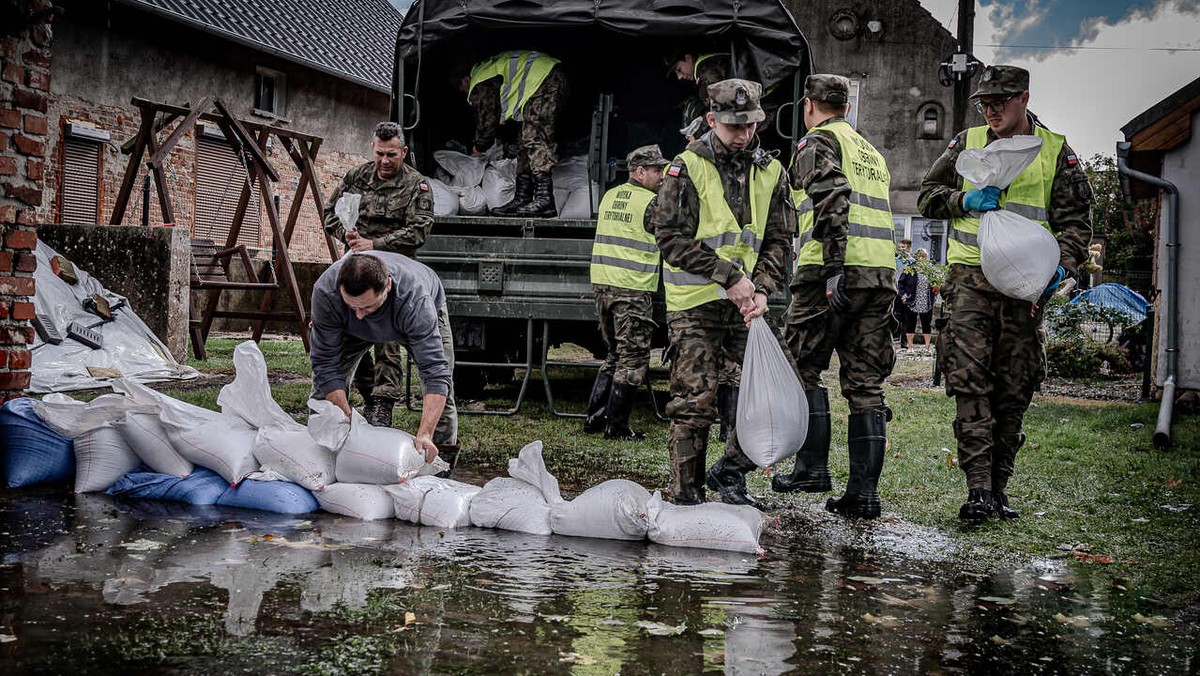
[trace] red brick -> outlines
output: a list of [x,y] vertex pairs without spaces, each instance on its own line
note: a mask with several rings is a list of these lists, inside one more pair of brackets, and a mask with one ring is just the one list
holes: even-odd
[[32,343],[35,335],[34,329],[30,324],[22,327],[0,327],[0,345],[27,345]]
[[28,350],[16,350],[8,352],[8,367],[13,370],[22,369],[29,369],[31,365],[31,352]]
[[3,127],[16,129],[20,127],[21,119],[20,112],[14,109],[0,109],[0,127]]
[[[40,189],[23,186],[19,186],[8,184],[4,184],[4,190],[5,196],[21,201],[33,207],[40,207],[42,199],[42,192]],[[18,222],[22,222],[21,218],[24,214],[18,216]]]
[[45,153],[45,143],[23,134],[18,134],[13,136],[13,143],[19,152],[23,154],[38,157],[44,157]]
[[35,211],[31,209],[24,209],[19,211],[17,217],[16,222],[21,225],[32,227],[36,227],[38,224]]
[[22,60],[25,64],[45,68],[49,68],[51,65],[49,55],[41,50],[35,49],[31,49],[22,56]]
[[32,230],[13,230],[6,235],[4,244],[7,248],[18,251],[23,250],[33,250],[37,243],[36,232]]
[[7,320],[9,316],[10,312],[10,307],[11,303],[9,301],[0,299],[0,321]]
[[24,277],[0,276],[0,295],[23,296],[33,296],[35,287],[34,281],[34,277]]
[[35,255],[30,252],[17,253],[15,260],[15,270],[22,272],[35,272],[37,265],[37,260]]
[[[8,351],[0,348],[0,369],[6,368],[8,359]],[[4,401],[1,398],[0,401]]]
[[27,371],[17,371],[19,372],[0,373],[0,390],[23,390],[28,387],[30,380],[30,373]]
[[34,89],[42,91],[49,91],[50,87],[50,75],[47,71],[30,69],[27,74],[27,85]]
[[13,262],[14,256],[13,252],[7,251],[0,251],[0,272],[11,272],[13,268]]
[[10,136],[8,132],[0,132],[0,152],[8,151],[8,144]]
[[17,320],[33,320],[35,313],[35,305],[31,302],[17,301],[12,304],[11,317]]
[[25,69],[18,64],[14,63],[7,63],[0,72],[0,77],[5,81],[17,84],[24,84]]
[[15,175],[18,171],[16,162],[17,158],[5,156],[0,156],[0,175]]
[[45,161],[39,159],[29,158],[26,162],[26,170],[28,179],[35,182],[43,180],[44,176]]
[[46,135],[48,132],[48,122],[46,117],[42,115],[26,114],[24,117],[24,129],[26,133],[37,135]]
[[48,98],[46,94],[26,89],[17,88],[14,92],[13,100],[17,108],[31,109],[41,113],[46,113],[48,109]]
[[17,207],[14,205],[0,205],[0,224],[10,224],[16,221],[17,215]]

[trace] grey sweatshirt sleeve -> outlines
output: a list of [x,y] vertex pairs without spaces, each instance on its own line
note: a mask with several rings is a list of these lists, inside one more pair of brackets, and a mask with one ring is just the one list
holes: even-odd
[[419,301],[408,305],[402,321],[402,331],[408,338],[408,344],[418,369],[424,394],[434,394],[449,395],[452,380],[452,372],[444,351],[441,333],[438,324],[438,308],[436,299],[426,296]]
[[341,366],[344,332],[344,306],[328,294],[326,290],[320,289],[320,280],[313,293],[311,313],[312,327],[310,334],[310,361],[312,366],[314,388],[324,396],[337,389],[349,390],[345,375],[341,370]]

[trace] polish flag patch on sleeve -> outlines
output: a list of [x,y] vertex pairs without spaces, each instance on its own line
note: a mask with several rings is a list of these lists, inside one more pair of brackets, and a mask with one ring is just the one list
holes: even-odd
[[425,182],[423,181],[418,184],[419,189],[423,191],[429,191],[430,189],[429,185]]
[[808,142],[807,137],[801,139],[798,143],[796,147],[797,152],[801,151],[807,146]]
[[1078,162],[1078,157],[1074,154],[1068,154],[1066,158],[1068,165],[1076,165]]
[[674,177],[678,177],[680,173],[681,169],[680,164],[672,163],[669,167],[666,173],[670,176]]
[[948,149],[952,149],[956,147],[957,143],[957,138],[955,138],[950,141],[948,145]]

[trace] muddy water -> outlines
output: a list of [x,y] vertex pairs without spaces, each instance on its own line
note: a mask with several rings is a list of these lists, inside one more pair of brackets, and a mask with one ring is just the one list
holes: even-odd
[[1195,673],[1197,629],[1188,619],[1088,566],[1055,559],[987,573],[963,569],[950,538],[894,521],[852,528],[812,508],[789,513],[764,536],[764,557],[652,545],[469,529],[443,531],[395,522],[361,522],[324,514],[296,518],[232,509],[115,501],[101,495],[0,494],[0,674],[568,673],[601,674],[772,673]]

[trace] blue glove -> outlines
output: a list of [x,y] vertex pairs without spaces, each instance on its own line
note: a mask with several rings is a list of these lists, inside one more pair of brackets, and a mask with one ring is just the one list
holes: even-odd
[[975,212],[984,212],[999,209],[1000,188],[992,186],[988,186],[982,189],[972,190],[965,193],[963,199],[963,206],[965,210]]
[[1045,303],[1058,289],[1068,276],[1066,270],[1063,266],[1059,265],[1056,270],[1054,275],[1045,289],[1039,298],[1038,305]]

